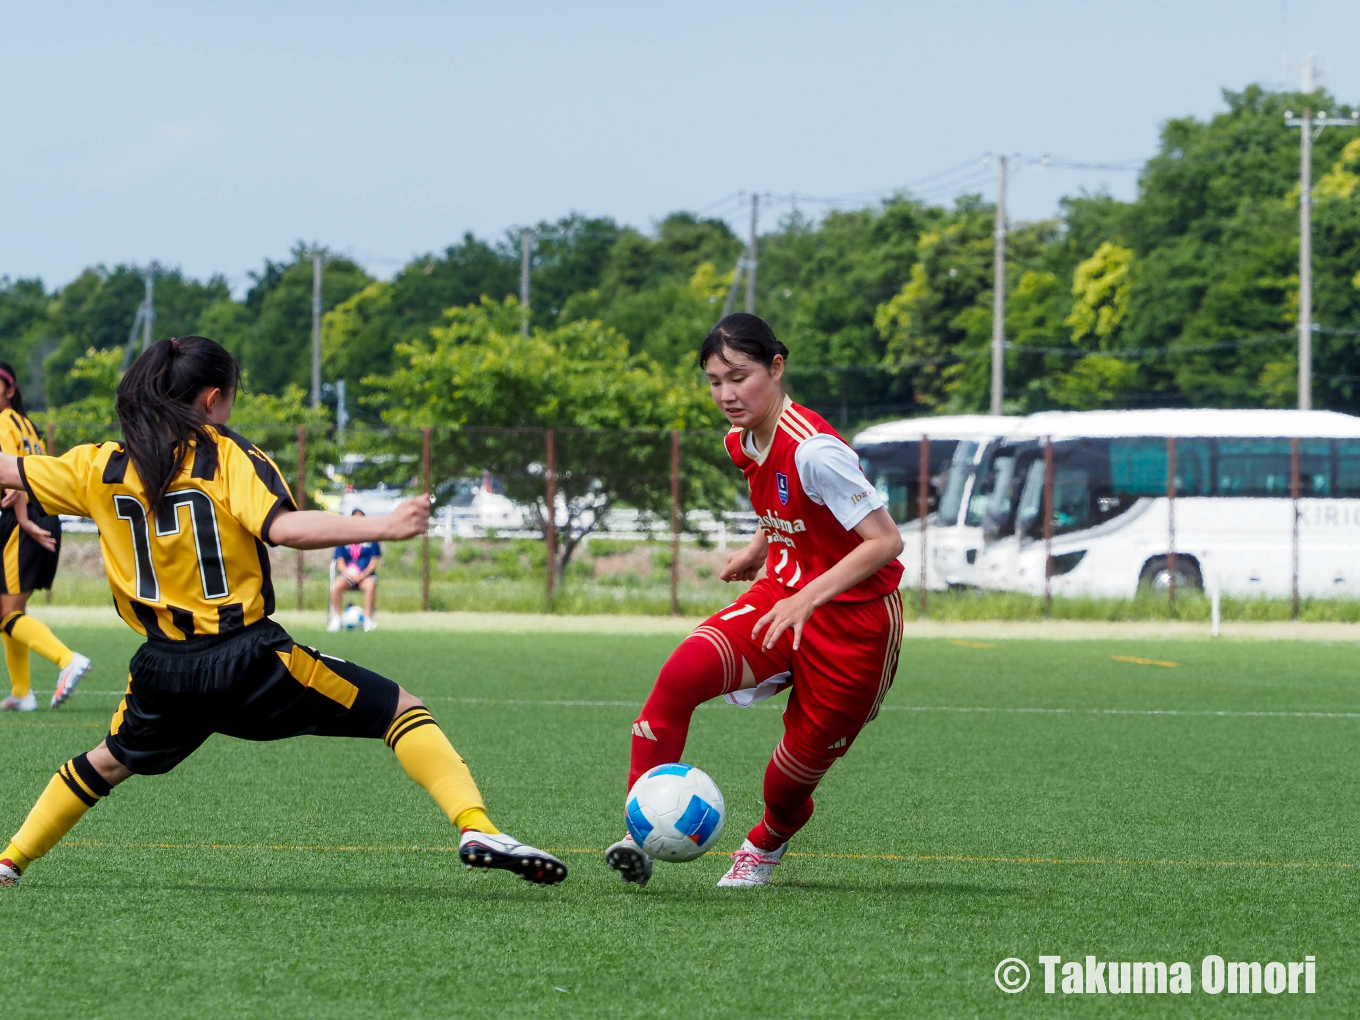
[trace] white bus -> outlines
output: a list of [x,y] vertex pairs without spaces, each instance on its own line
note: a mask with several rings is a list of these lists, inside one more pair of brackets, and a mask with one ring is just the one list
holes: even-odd
[[[983,448],[1016,423],[1019,419],[982,415],[955,415],[906,419],[870,427],[856,434],[851,445],[859,455],[866,476],[887,503],[887,507],[903,536],[904,586],[917,586],[920,578],[920,455],[922,435],[929,438],[926,542],[929,551],[963,543],[950,537],[959,520],[958,506],[949,507],[949,481],[955,473],[953,466],[959,458],[971,462]],[[927,564],[927,585],[936,589],[965,582],[946,578],[938,569],[944,561],[932,555]],[[965,473],[962,482],[970,483],[972,472]],[[941,520],[944,509],[949,509],[948,522]],[[977,521],[971,527],[980,533]]]
[[[1294,568],[1291,439],[1299,439],[1299,589],[1307,596],[1360,595],[1360,418],[1329,412],[1249,410],[1161,410],[1048,413],[1029,416],[1022,428],[1035,438],[1012,443],[1004,452],[1014,457],[1013,480],[994,486],[984,524],[987,540],[978,558],[978,580],[981,587],[1037,593],[1044,591],[1045,561],[1044,520],[1045,439],[1052,440],[1052,593],[1130,598],[1140,586],[1167,587],[1171,579],[1173,549],[1177,587],[1217,586],[1225,594],[1283,596],[1291,594]],[[1175,499],[1167,499],[1168,437],[1175,437]]]

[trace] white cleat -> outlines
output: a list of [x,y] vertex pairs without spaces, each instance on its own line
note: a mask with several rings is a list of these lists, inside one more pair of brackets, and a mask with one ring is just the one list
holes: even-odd
[[12,861],[7,858],[0,858],[0,887],[17,886],[20,882],[21,874],[18,868]]
[[32,712],[37,710],[38,706],[35,694],[31,691],[21,699],[13,695],[7,696],[0,702],[0,711]]
[[365,616],[363,627],[363,632],[371,632],[377,629],[377,625],[376,620],[372,617]]
[[90,668],[91,664],[90,659],[78,653],[74,653],[73,661],[60,671],[56,688],[51,700],[51,707],[55,708],[60,706],[68,700],[80,680]]
[[612,869],[618,871],[623,882],[636,884],[641,888],[646,886],[653,874],[653,859],[638,846],[630,833],[606,849],[606,863]]
[[341,619],[338,615],[332,614],[328,617],[327,627],[326,628],[328,632],[339,632],[342,626]]
[[507,834],[492,834],[470,830],[462,835],[459,845],[459,857],[467,867],[485,870],[497,869],[510,871],[535,884],[550,885],[560,883],[567,875],[566,865],[551,854],[531,846],[523,844]]
[[716,883],[720,887],[740,887],[761,886],[769,884],[774,869],[780,862],[789,844],[784,844],[774,851],[768,852],[761,850],[748,840],[744,840],[741,848],[732,854],[733,864],[726,874]]

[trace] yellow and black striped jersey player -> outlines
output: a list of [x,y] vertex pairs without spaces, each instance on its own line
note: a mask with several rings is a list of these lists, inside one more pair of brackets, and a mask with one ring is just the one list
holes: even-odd
[[534,883],[555,884],[566,876],[566,866],[553,855],[519,842],[493,826],[470,771],[423,704],[391,679],[296,643],[271,617],[274,607],[267,544],[314,550],[352,542],[406,539],[426,532],[430,508],[427,496],[406,500],[391,515],[363,517],[297,510],[288,486],[270,458],[226,426],[239,380],[239,367],[226,349],[204,337],[187,337],[154,343],[130,368],[116,391],[122,441],[75,447],[60,457],[0,456],[0,486],[20,489],[37,512],[81,514],[98,523],[101,547],[117,611],[126,624],[147,639],[131,659],[127,691],[99,745],[62,765],[0,857],[0,886],[17,885],[26,867],[52,849],[86,812],[130,776],[166,773],[215,733],[251,740],[274,740],[302,734],[383,738],[412,779],[424,787],[460,830],[460,858],[470,867],[508,870]]
[[[26,614],[27,604],[33,591],[52,587],[60,555],[61,527],[59,517],[37,515],[20,489],[7,493],[0,514],[0,635],[10,682],[10,694],[0,701],[0,711],[33,712],[39,707],[31,682],[30,652],[35,652],[54,663],[59,670],[50,705],[53,709],[65,703],[90,665],[90,660],[66,646],[43,622]],[[39,434],[27,416],[22,395],[13,366],[0,361],[0,453],[16,456],[41,456],[47,452]]]

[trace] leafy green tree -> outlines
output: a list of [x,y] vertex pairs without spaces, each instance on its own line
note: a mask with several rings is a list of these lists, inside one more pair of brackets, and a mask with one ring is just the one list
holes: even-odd
[[[281,269],[275,263],[267,263],[265,273],[247,298],[247,305],[258,299],[258,316],[238,355],[252,388],[267,393],[282,393],[287,385],[310,386],[311,360],[313,264],[303,245],[297,245],[292,263]],[[330,258],[326,264],[322,280],[322,309],[324,313],[370,284],[372,280],[359,266],[345,258]]]
[[729,474],[718,467],[725,459],[717,414],[696,372],[670,373],[644,355],[629,354],[627,338],[596,321],[580,320],[520,336],[518,303],[514,298],[450,310],[445,323],[426,338],[400,345],[401,365],[388,375],[368,379],[384,421],[407,434],[370,436],[377,450],[410,455],[415,430],[431,426],[433,475],[440,479],[479,477],[488,470],[503,480],[508,496],[531,509],[539,527],[546,530],[545,429],[556,430],[556,487],[562,501],[556,511],[559,540],[556,569],[560,574],[581,542],[621,504],[664,515],[670,502],[669,429],[698,430],[686,453],[686,499],[702,505],[720,505],[733,491]]

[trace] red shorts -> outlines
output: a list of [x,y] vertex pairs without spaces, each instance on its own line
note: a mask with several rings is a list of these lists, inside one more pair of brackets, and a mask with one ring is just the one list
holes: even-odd
[[828,603],[815,610],[804,627],[798,651],[792,650],[792,628],[786,630],[768,652],[761,647],[764,631],[753,640],[752,627],[774,604],[790,594],[786,587],[762,578],[734,603],[702,623],[693,633],[714,643],[727,666],[724,694],[787,675],[792,685],[784,715],[785,739],[794,753],[810,759],[842,757],[862,728],[876,716],[896,673],[903,632],[902,603],[898,592],[866,601]]

